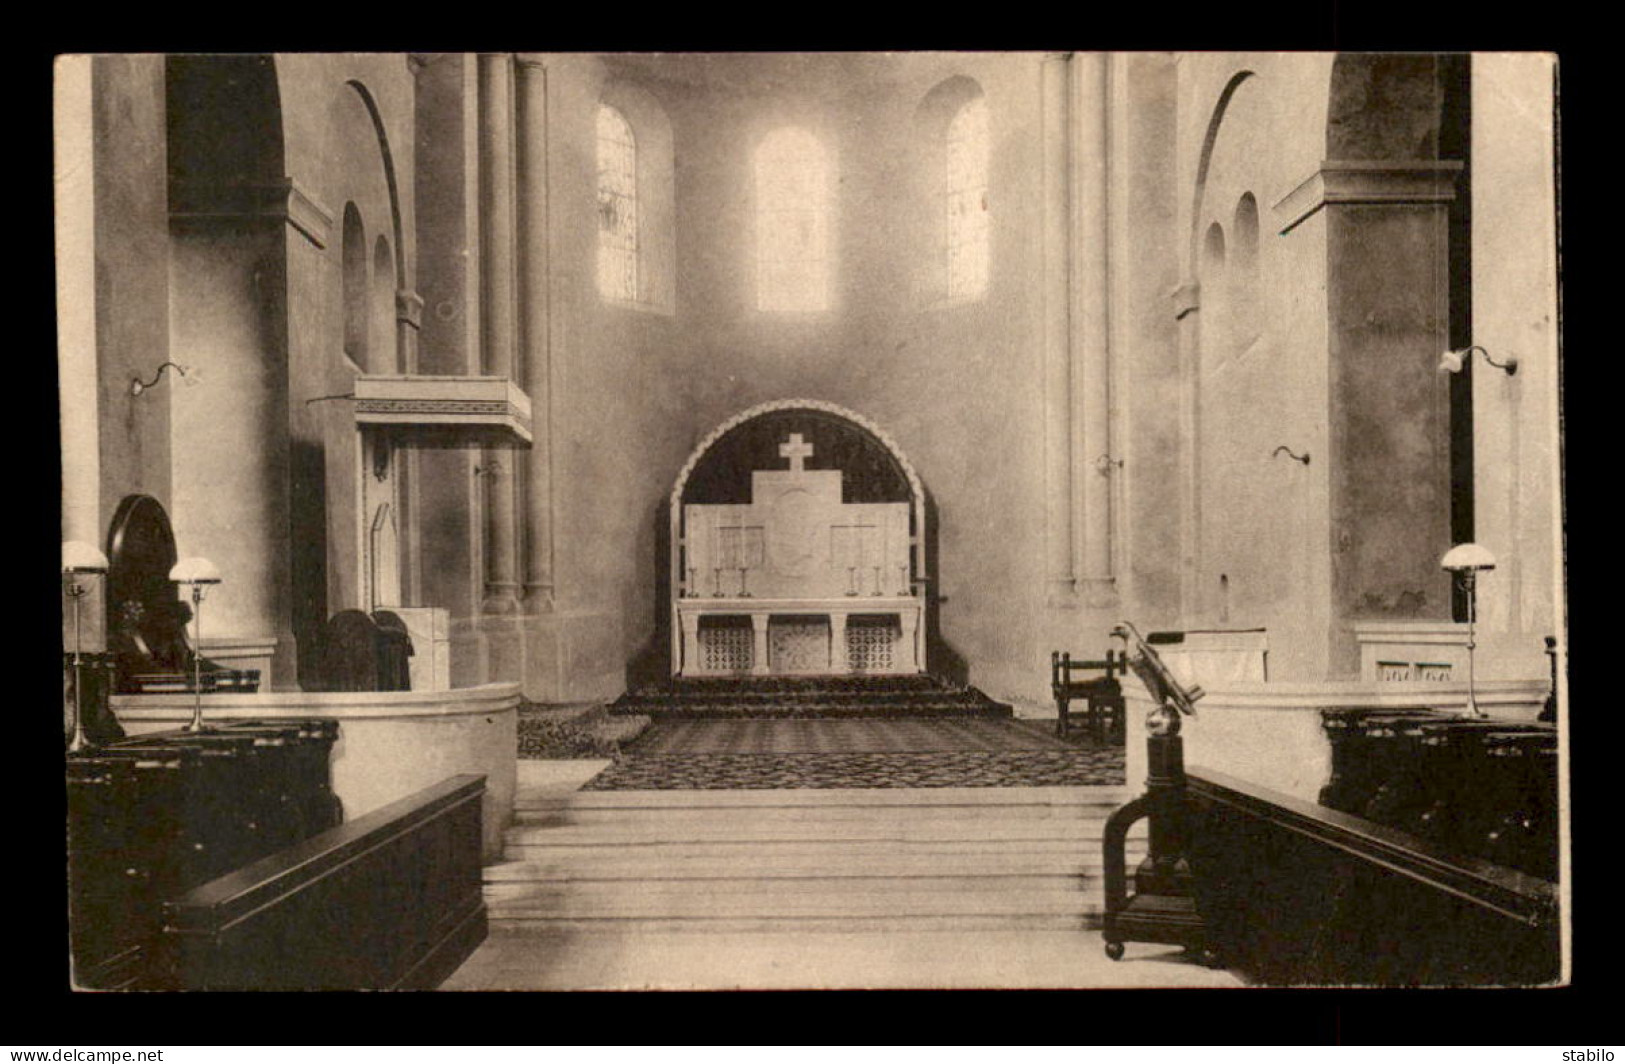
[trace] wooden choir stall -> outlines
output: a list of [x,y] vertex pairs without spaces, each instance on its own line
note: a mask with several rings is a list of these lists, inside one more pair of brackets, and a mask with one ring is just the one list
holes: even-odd
[[[1147,793],[1113,815],[1106,827],[1106,945],[1112,958],[1130,941],[1179,942],[1263,985],[1522,986],[1552,983],[1560,976],[1557,737],[1553,724],[1457,716],[1426,709],[1334,709],[1321,714],[1332,753],[1332,776],[1313,803],[1226,774],[1184,765],[1179,718],[1194,712],[1200,688],[1183,688],[1161,663],[1154,648],[1126,623],[1116,631],[1127,643],[1129,666],[1145,681],[1158,707],[1148,723],[1151,773]],[[1123,869],[1124,839],[1130,822],[1150,817],[1150,849],[1130,888]]]
[[[456,776],[347,824],[332,784],[332,755],[343,737],[335,719],[207,720],[206,705],[216,691],[252,692],[259,676],[200,660],[186,637],[189,613],[168,576],[176,554],[167,516],[155,499],[133,495],[119,507],[109,539],[107,577],[110,654],[72,656],[75,682],[64,686],[72,719],[86,722],[67,737],[66,786],[71,978],[75,989],[349,989],[435,986],[472,952],[486,932],[480,878],[482,776]],[[362,675],[348,690],[403,686],[407,651],[398,622],[340,613],[328,640],[336,672]],[[127,737],[107,704],[112,691],[136,693],[183,692],[195,695],[200,713],[188,727]],[[343,632],[360,629],[364,654],[342,654]]]

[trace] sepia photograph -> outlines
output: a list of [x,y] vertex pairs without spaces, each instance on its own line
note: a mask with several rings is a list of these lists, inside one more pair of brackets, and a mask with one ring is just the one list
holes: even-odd
[[1567,599],[1563,512],[1558,57],[1544,52],[1082,51],[59,54],[52,75],[68,969],[73,991],[295,990],[588,991],[1569,986],[1572,982]]

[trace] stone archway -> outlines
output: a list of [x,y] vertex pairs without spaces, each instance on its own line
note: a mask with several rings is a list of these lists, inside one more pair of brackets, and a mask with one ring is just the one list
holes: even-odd
[[824,401],[795,399],[770,402],[750,408],[719,425],[695,448],[676,479],[670,498],[670,553],[673,674],[904,674],[924,671],[925,599],[917,586],[926,569],[925,495],[913,466],[883,430],[856,413]]

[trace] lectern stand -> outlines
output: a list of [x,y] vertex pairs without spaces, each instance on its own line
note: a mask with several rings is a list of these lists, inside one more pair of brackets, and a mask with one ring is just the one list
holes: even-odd
[[[1103,934],[1107,956],[1115,961],[1123,957],[1125,941],[1181,945],[1200,954],[1205,964],[1217,964],[1201,915],[1197,910],[1187,852],[1189,816],[1179,716],[1194,713],[1193,704],[1202,694],[1200,687],[1185,688],[1177,682],[1132,625],[1124,622],[1112,634],[1126,641],[1128,664],[1143,681],[1157,704],[1147,719],[1148,776],[1146,793],[1116,810],[1106,821],[1103,841],[1105,901]],[[1148,854],[1135,872],[1133,893],[1128,893],[1124,843],[1130,827],[1143,818],[1149,821]]]

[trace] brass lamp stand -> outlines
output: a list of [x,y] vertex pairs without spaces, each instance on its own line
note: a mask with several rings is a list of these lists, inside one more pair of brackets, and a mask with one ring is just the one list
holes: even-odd
[[67,753],[79,753],[90,746],[84,727],[84,687],[82,658],[81,600],[89,591],[89,585],[78,578],[105,575],[108,569],[108,561],[101,551],[91,545],[76,540],[62,543],[62,574],[67,581],[66,592],[73,604],[74,623],[73,677],[74,681],[74,730],[67,748]]
[[193,661],[194,717],[184,730],[191,732],[199,732],[205,730],[202,713],[201,654],[202,645],[201,628],[201,607],[206,587],[221,583],[221,576],[215,565],[206,558],[194,557],[181,560],[170,570],[169,579],[176,584],[190,587],[193,610],[194,634]]

